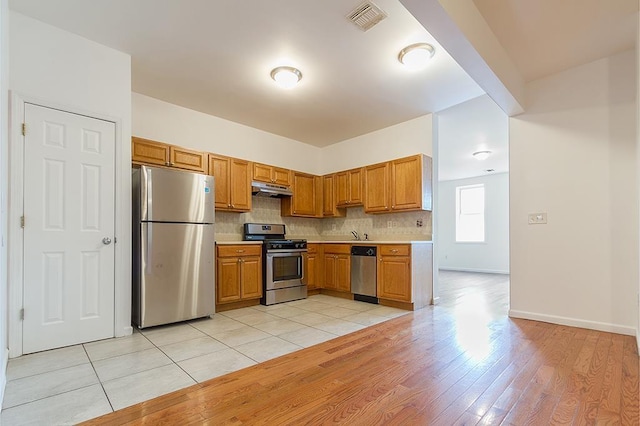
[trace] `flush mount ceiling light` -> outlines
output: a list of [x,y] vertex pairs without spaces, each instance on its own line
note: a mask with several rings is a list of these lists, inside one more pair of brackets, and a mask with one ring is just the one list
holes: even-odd
[[484,160],[488,158],[492,153],[491,151],[486,150],[484,151],[479,151],[475,152],[472,154],[474,158],[475,158],[478,160]]
[[281,67],[274,68],[271,72],[271,77],[279,86],[283,88],[288,89],[295,87],[302,77],[301,72],[296,68],[288,66],[279,66]]
[[398,59],[400,63],[411,69],[419,69],[424,67],[434,55],[435,49],[433,46],[427,43],[416,43],[406,47],[399,52]]

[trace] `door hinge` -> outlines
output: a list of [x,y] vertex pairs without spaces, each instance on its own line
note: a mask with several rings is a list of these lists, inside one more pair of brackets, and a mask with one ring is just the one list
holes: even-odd
[[20,320],[24,320],[24,308],[23,308],[21,309],[20,310],[20,314],[19,312]]
[[25,216],[21,216],[20,221],[21,228],[24,228],[25,226]]
[[22,135],[25,136],[26,136],[26,123],[22,123]]

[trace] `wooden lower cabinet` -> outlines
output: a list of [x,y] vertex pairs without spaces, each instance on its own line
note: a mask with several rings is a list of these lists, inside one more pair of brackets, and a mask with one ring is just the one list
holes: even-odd
[[217,246],[216,295],[216,304],[222,304],[254,299],[259,299],[262,295],[262,251],[260,245],[223,245]]
[[377,294],[381,304],[414,310],[419,309],[432,303],[433,294],[432,289],[432,243],[413,243],[411,244],[383,244],[378,246],[377,289]]
[[304,255],[304,276],[303,281],[307,286],[307,290],[314,290],[320,288],[322,283],[320,277],[321,277],[320,264],[319,244],[310,243],[312,244],[308,244],[307,251]]
[[350,292],[350,274],[351,269],[350,244],[324,244],[323,269],[324,275],[323,288],[333,290],[344,292]]
[[378,269],[378,298],[395,300],[407,302],[411,302],[412,298],[411,289],[411,260],[410,256],[379,256]]

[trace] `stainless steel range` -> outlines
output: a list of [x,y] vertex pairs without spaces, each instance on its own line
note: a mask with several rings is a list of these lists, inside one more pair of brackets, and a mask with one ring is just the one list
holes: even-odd
[[245,223],[244,228],[244,241],[263,241],[263,296],[260,301],[264,305],[270,305],[295,300],[307,298],[307,288],[303,281],[304,276],[303,253],[307,252],[307,240],[293,240],[285,238],[285,224],[267,224]]

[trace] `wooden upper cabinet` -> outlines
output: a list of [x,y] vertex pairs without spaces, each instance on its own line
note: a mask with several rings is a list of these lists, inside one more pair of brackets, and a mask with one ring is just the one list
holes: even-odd
[[322,178],[310,174],[293,171],[292,187],[293,195],[282,199],[281,204],[281,216],[287,216],[312,217],[322,217]]
[[234,211],[250,211],[252,206],[251,177],[251,163],[248,161],[232,158],[230,164],[230,181],[231,209]]
[[157,165],[170,166],[169,156],[170,158],[170,145],[136,137],[132,137],[132,161],[139,163]]
[[381,163],[365,167],[364,175],[365,177],[365,203],[364,208],[365,212],[369,213],[386,212],[390,210],[389,183],[390,166],[388,162],[386,163]]
[[208,170],[207,157],[205,153],[146,139],[136,137],[132,137],[132,162],[139,164],[160,165],[160,166],[173,167],[203,173],[207,173]]
[[241,212],[251,211],[251,175],[250,162],[244,160],[209,154],[209,173],[215,177],[215,210]]
[[208,169],[207,161],[207,157],[206,153],[186,149],[181,147],[171,146],[170,149],[170,166],[202,173],[207,173]]
[[363,204],[363,169],[361,168],[340,172],[335,174],[336,178],[336,205],[340,207],[358,206]]
[[337,209],[336,198],[336,180],[337,178],[335,174],[330,174],[322,177],[323,187],[322,217],[341,217],[345,215],[345,209]]
[[391,211],[416,210],[431,210],[432,206],[431,158],[424,155],[416,155],[414,156],[398,159],[390,162],[391,171],[390,175],[391,181],[391,187],[390,191],[391,199]]
[[431,210],[432,206],[432,161],[430,157],[420,154],[414,156],[398,159],[384,163],[369,166],[365,167],[365,213],[380,213],[400,211]]
[[291,186],[291,171],[287,169],[267,165],[258,163],[253,163],[253,180],[269,183],[273,183],[286,186]]

